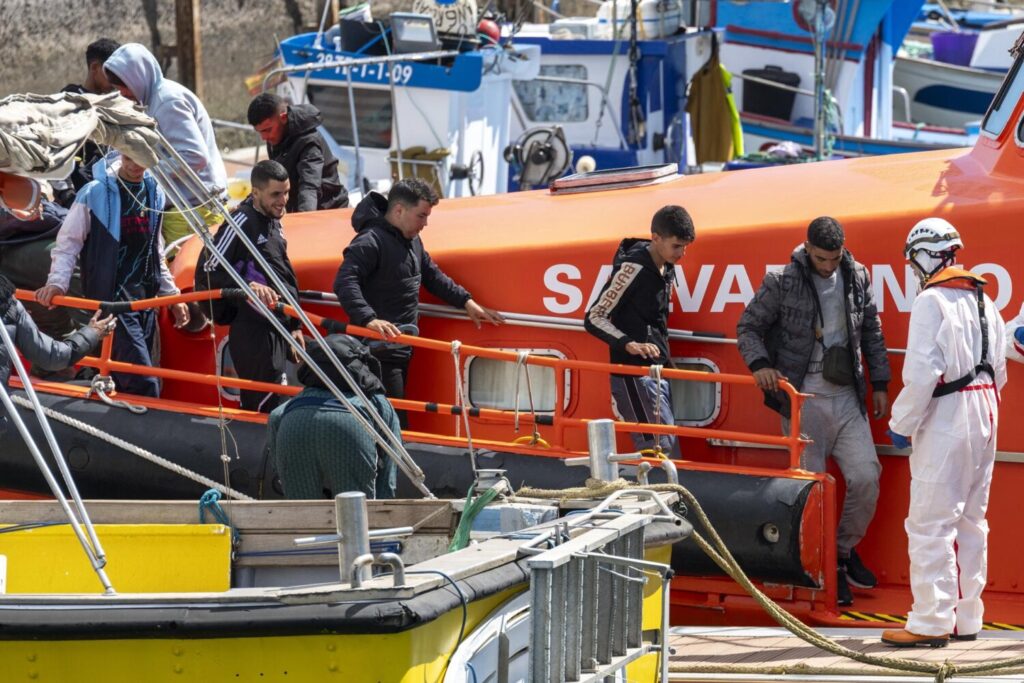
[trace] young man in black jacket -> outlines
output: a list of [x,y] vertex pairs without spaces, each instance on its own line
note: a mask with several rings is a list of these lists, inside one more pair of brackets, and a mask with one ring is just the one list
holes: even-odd
[[[231,214],[236,223],[257,248],[294,297],[298,297],[297,278],[286,252],[287,245],[280,223],[290,190],[287,171],[278,162],[266,160],[257,163],[252,172],[252,194]],[[211,316],[217,324],[230,324],[228,344],[234,366],[240,378],[263,382],[284,383],[287,343],[250,302],[220,302],[212,306]],[[225,223],[218,231],[214,239],[216,249],[236,271],[242,275],[260,300],[269,307],[273,307],[280,297],[270,279],[232,230]],[[196,290],[237,287],[215,258],[204,251],[196,268]],[[241,390],[241,408],[267,413],[279,404],[280,394]],[[279,315],[279,319],[299,343],[303,343],[299,320]]]
[[[695,240],[695,229],[691,218],[684,208],[673,204],[658,209],[651,220],[651,240],[628,238],[622,241],[615,256],[613,273],[584,318],[586,330],[608,344],[610,349],[610,362],[629,365],[672,365],[669,349],[667,320],[671,290],[675,277],[674,265],[682,258],[688,245]],[[669,383],[649,377],[611,375],[611,394],[616,407],[623,420],[631,422],[674,424]],[[677,452],[677,441],[674,436],[646,433],[631,433],[634,445],[640,450],[657,447],[667,454]]]
[[[358,234],[346,249],[333,287],[351,322],[378,332],[387,340],[405,331],[412,331],[417,324],[420,286],[456,308],[463,308],[478,328],[483,321],[498,325],[505,321],[499,312],[481,306],[473,300],[470,293],[441,271],[424,248],[419,233],[426,227],[432,208],[438,204],[439,198],[431,186],[418,178],[400,180],[391,189],[387,199],[375,192],[369,193],[356,208],[352,216],[352,223]],[[408,346],[371,344],[371,349],[380,362],[386,395],[392,398],[403,398],[412,349]]]
[[338,177],[338,163],[318,129],[323,120],[321,112],[311,104],[289,105],[274,93],[262,93],[251,101],[247,114],[248,121],[266,143],[269,158],[282,164],[288,172],[291,190],[286,208],[289,213],[348,207],[348,193]]

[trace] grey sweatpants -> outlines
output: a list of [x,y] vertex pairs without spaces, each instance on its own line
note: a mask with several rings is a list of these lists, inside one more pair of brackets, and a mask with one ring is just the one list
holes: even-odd
[[[837,531],[837,550],[843,557],[861,541],[875,512],[879,491],[880,466],[867,417],[861,412],[860,403],[855,390],[850,387],[841,393],[830,396],[815,394],[804,402],[801,420],[801,433],[814,441],[805,447],[801,461],[804,469],[815,472],[826,472],[826,456],[831,455],[839,467],[846,482],[846,494]],[[790,420],[783,418],[783,433],[788,434]]]

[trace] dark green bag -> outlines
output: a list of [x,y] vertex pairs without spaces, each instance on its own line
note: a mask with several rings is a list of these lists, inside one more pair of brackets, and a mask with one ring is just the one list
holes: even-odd
[[848,386],[854,384],[855,379],[851,354],[848,346],[833,346],[824,349],[822,375],[825,380],[839,386]]

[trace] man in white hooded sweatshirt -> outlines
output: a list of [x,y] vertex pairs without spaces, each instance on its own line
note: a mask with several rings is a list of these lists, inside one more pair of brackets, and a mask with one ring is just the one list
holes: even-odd
[[[198,176],[207,190],[215,196],[223,195],[227,186],[226,171],[216,143],[212,122],[204,105],[192,91],[175,81],[165,78],[157,60],[142,44],[128,42],[115,50],[104,64],[105,75],[122,95],[141,104],[149,115],[156,120],[158,128],[170,145]],[[166,245],[191,233],[183,216],[176,210],[169,210],[163,221],[163,234]],[[202,204],[204,198],[186,197],[205,222],[212,226],[224,220],[218,214]]]
[[983,293],[984,279],[956,266],[956,251],[964,246],[954,226],[940,218],[928,218],[915,225],[907,238],[905,253],[922,286],[913,305],[903,372],[904,387],[893,405],[889,434],[897,448],[912,447],[910,504],[906,524],[910,562],[910,583],[914,601],[904,629],[883,632],[882,642],[895,647],[945,646],[950,638],[973,641],[982,627],[983,610],[981,595],[987,581],[987,506],[995,456],[999,411],[999,392],[1006,381],[1004,325],[991,299]]

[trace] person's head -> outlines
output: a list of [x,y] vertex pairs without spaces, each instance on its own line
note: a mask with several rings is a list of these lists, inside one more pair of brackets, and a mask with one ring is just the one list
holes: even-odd
[[666,264],[673,265],[679,261],[683,256],[687,247],[695,240],[695,229],[691,217],[683,207],[676,205],[666,205],[657,211],[652,218],[651,226],[652,240],[651,244],[652,254],[659,266]]
[[264,141],[272,145],[280,144],[284,138],[287,125],[287,104],[283,99],[274,93],[267,92],[258,95],[250,102],[247,113],[247,120]]
[[119,177],[128,182],[137,183],[142,181],[145,172],[145,168],[137,163],[130,157],[122,155],[120,168],[118,170]]
[[843,255],[845,236],[841,225],[836,219],[826,216],[815,218],[809,225],[807,231],[807,236],[804,246],[808,254],[809,263],[816,274],[823,278],[830,278],[839,266]]
[[262,213],[273,218],[279,219],[284,215],[289,193],[289,178],[286,169],[278,162],[271,160],[263,160],[254,166],[251,173],[252,197],[254,207]]
[[112,85],[125,97],[148,107],[164,77],[158,59],[144,46],[137,43],[127,43],[117,48],[104,63],[103,67],[105,75]]
[[[367,346],[357,339],[344,334],[331,334],[324,337],[324,342],[329,351],[349,373],[363,391],[368,394],[384,393],[384,388],[380,380],[380,363],[370,352]],[[328,352],[318,343],[309,343],[307,347],[308,354],[313,363],[319,367],[334,384],[344,391],[349,390],[349,386],[328,356]],[[305,387],[327,388],[325,384],[307,363],[301,362],[297,369],[297,378]]]
[[964,246],[961,237],[952,224],[941,218],[931,217],[920,221],[910,230],[905,243],[904,254],[922,285],[938,272],[956,262],[956,252]]
[[104,94],[112,91],[114,87],[106,76],[103,66],[106,61],[120,45],[114,40],[107,38],[100,38],[87,46],[85,56],[87,67],[87,75],[84,87],[89,93]]
[[393,185],[389,193],[387,211],[385,218],[402,233],[406,239],[412,240],[426,227],[432,208],[438,204],[440,200],[437,194],[431,185],[424,181],[416,178],[407,178],[399,181]]

